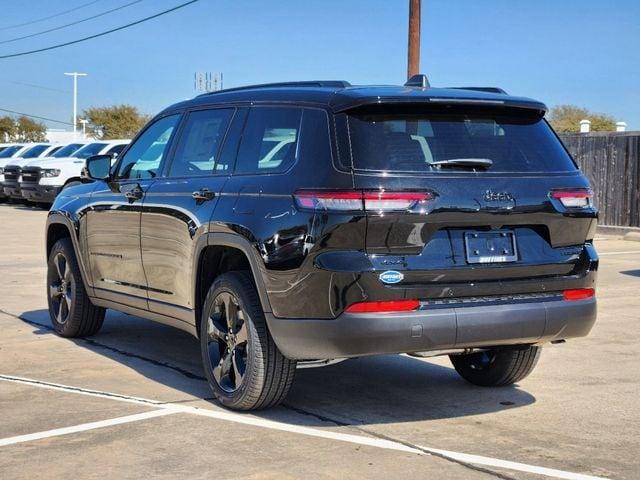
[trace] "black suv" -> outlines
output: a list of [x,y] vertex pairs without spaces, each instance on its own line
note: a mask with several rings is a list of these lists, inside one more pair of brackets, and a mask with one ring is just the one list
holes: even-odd
[[425,87],[421,81],[401,86],[351,86],[342,80],[259,85],[211,93],[168,107],[150,122],[114,163],[108,155],[88,158],[84,183],[61,192],[51,209],[46,228],[49,309],[54,328],[65,337],[93,335],[101,328],[106,307],[178,327],[199,337],[205,373],[218,400],[232,409],[268,408],[283,400],[292,383],[297,364],[311,366],[372,354],[415,353],[425,356],[447,354],[460,375],[476,385],[497,386],[520,381],[535,367],[542,344],[587,335],[596,318],[595,282],[598,259],[592,243],[597,217],[588,183],[543,117],[546,105],[530,99],[510,96],[495,88],[442,89]]

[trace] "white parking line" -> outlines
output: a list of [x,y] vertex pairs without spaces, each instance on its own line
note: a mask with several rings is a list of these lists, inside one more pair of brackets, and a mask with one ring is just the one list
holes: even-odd
[[597,477],[554,469],[530,465],[492,458],[449,451],[419,446],[421,448],[431,452],[437,454],[466,463],[478,465],[495,467],[542,475],[565,480],[601,480],[601,477]]
[[0,447],[58,436],[66,435],[115,425],[119,425],[177,413],[179,412],[166,409],[157,409],[152,411],[115,418],[55,429],[29,434],[0,439]]
[[169,413],[186,413],[263,428],[282,431],[349,443],[428,456],[428,452],[460,462],[478,465],[488,466],[541,475],[566,480],[606,480],[599,477],[530,465],[498,459],[426,447],[414,448],[395,441],[359,435],[348,434],[326,430],[289,424],[263,419],[250,414],[239,414],[226,411],[206,409],[169,403],[163,403],[153,400],[94,390],[90,390],[59,384],[50,383],[21,377],[0,374],[0,380],[15,383],[30,385],[35,387],[67,392],[156,407],[154,412],[165,411]]

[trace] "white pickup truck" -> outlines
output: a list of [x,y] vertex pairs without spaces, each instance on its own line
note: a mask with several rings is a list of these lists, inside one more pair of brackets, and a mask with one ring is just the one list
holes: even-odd
[[26,200],[38,203],[51,203],[62,189],[81,182],[81,173],[87,158],[94,155],[105,154],[118,155],[131,140],[125,139],[96,141],[86,145],[67,157],[63,158],[50,158],[40,159],[29,163],[22,168],[22,179],[20,186],[22,197]]
[[31,147],[19,155],[10,158],[4,167],[4,176],[3,191],[5,196],[12,200],[22,200],[21,190],[20,192],[21,170],[23,166],[37,159],[47,158],[65,146],[62,144],[34,143]]
[[17,143],[3,144],[3,148],[0,152],[0,199],[4,200],[8,197],[4,194],[5,180],[5,168],[8,163],[17,158],[20,158],[22,155],[33,147],[40,144],[29,143],[23,142],[25,143]]

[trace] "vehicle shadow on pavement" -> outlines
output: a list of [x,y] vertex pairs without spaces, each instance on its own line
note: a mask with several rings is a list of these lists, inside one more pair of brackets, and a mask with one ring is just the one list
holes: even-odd
[[636,270],[631,270],[621,271],[620,273],[624,275],[634,276],[636,277],[640,277],[640,269],[634,269]]
[[[363,425],[419,421],[472,416],[526,406],[535,402],[535,397],[516,386],[497,388],[484,388],[471,385],[460,378],[444,357],[427,360],[401,355],[388,355],[353,359],[328,367],[298,370],[294,384],[283,407],[259,413],[262,417],[283,422],[309,426],[327,426],[327,422],[351,425]],[[198,341],[186,332],[118,312],[109,311],[103,327],[99,334],[91,338],[71,340],[79,347],[85,348],[126,366],[155,382],[198,398],[212,399],[202,371]],[[21,317],[36,327],[35,335],[54,335],[46,309],[22,313]]]

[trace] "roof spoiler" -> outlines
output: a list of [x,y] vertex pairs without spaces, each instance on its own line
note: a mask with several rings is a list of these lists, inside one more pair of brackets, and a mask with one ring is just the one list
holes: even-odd
[[507,93],[504,89],[497,87],[446,87],[450,89],[465,90],[478,91],[483,92],[494,93],[507,95]]

